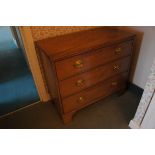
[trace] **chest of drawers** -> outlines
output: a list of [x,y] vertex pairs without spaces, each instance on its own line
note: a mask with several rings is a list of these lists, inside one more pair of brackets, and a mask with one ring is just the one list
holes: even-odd
[[47,88],[57,106],[60,113],[64,122],[67,123],[71,121],[74,113],[80,109],[101,99],[118,91],[125,89],[127,85],[130,67],[131,56],[133,47],[133,43],[135,36],[134,34],[122,31],[110,29],[106,30],[103,28],[98,28],[89,30],[46,39],[36,42],[36,48],[38,52],[41,64],[42,71],[45,78],[47,84]]

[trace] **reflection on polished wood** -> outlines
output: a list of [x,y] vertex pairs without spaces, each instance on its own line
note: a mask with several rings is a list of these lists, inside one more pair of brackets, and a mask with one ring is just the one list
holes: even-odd
[[131,56],[134,38],[135,38],[135,35],[127,32],[116,30],[106,30],[103,28],[96,28],[96,29],[84,31],[52,38],[46,39],[36,42],[36,46],[40,54],[40,59],[42,59],[43,70],[45,75],[48,86],[49,91],[54,99],[57,106],[64,122],[67,123],[72,120],[72,117],[74,113],[82,108],[99,100],[115,92],[119,91],[124,90],[127,84],[130,67]]

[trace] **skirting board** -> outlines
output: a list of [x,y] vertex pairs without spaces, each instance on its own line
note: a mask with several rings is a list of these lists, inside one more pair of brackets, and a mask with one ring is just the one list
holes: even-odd
[[136,93],[136,96],[141,98],[142,95],[144,91],[145,90],[136,85],[130,82],[129,85],[128,89],[131,90],[135,95]]

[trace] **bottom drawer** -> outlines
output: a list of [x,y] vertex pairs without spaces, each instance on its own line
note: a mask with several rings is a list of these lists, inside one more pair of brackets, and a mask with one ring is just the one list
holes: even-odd
[[64,110],[64,113],[67,113],[72,111],[78,109],[83,106],[94,102],[97,100],[107,96],[125,87],[126,86],[127,78],[127,73],[122,73],[120,75],[105,81],[104,82],[97,85],[93,87],[89,88],[74,95],[66,98],[65,99],[64,98],[62,102]]

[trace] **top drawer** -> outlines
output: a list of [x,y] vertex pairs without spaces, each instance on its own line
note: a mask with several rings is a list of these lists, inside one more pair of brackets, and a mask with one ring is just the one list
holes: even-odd
[[61,61],[56,62],[56,69],[59,81],[60,80],[62,80],[71,76],[95,67],[106,63],[113,60],[120,58],[124,56],[130,55],[131,51],[132,43],[132,41],[128,41],[120,44],[114,45],[112,46],[99,49],[90,53],[83,54],[69,58],[66,59]]

